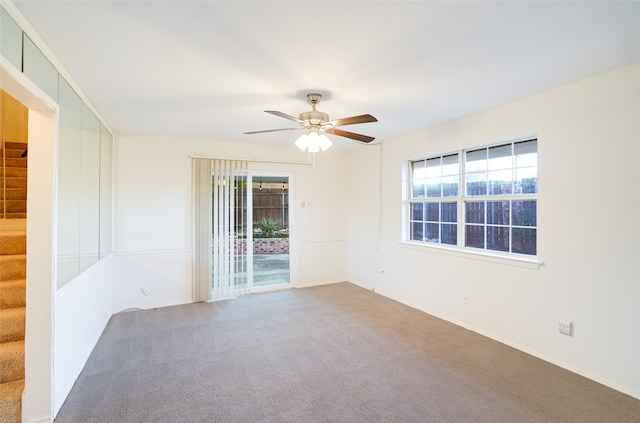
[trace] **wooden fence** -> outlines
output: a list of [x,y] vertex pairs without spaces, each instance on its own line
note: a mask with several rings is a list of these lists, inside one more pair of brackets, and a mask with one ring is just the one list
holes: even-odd
[[289,228],[288,190],[280,188],[254,188],[253,193],[253,222],[254,224],[263,218],[270,218],[277,222],[281,228]]

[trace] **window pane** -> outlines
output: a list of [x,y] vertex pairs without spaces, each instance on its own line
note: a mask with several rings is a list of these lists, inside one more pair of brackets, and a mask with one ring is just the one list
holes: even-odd
[[434,222],[438,222],[439,220],[439,203],[427,203],[426,205],[425,203],[426,209],[426,221]]
[[425,161],[423,160],[412,162],[412,198],[424,198],[425,196],[424,178],[426,177]]
[[468,202],[465,204],[466,220],[467,223],[478,223],[483,224],[485,220],[484,216],[485,204],[484,202]]
[[531,153],[529,154],[524,154],[516,156],[516,167],[527,167],[536,166],[537,164],[537,154],[535,153]]
[[425,189],[424,180],[419,180],[421,181],[414,181],[412,189],[412,198],[424,198],[425,196]]
[[441,244],[457,245],[457,225],[451,224],[441,224]]
[[413,222],[411,225],[411,230],[410,239],[412,240],[423,241],[423,223],[421,222]]
[[515,253],[534,255],[536,254],[536,237],[537,233],[536,229],[532,228],[512,228],[512,235],[513,239],[512,244],[512,252]]
[[465,169],[466,173],[476,172],[481,171],[485,171],[487,168],[487,159],[486,161],[487,149],[479,149],[481,150],[470,151],[466,153],[465,165]]
[[513,201],[512,206],[512,225],[517,226],[537,226],[537,201]]
[[516,173],[515,186],[516,194],[533,194],[537,193],[537,167],[529,167],[527,168],[522,168],[516,169]]
[[488,176],[489,190],[489,195],[504,195],[512,193],[512,177],[513,173],[511,168],[510,170],[506,170],[489,172]]
[[457,203],[452,202],[450,203],[441,203],[441,222],[457,222]]
[[442,158],[442,176],[456,175],[460,174],[459,173],[459,168],[458,157],[457,153],[452,155],[444,156]]
[[465,246],[469,247],[480,248],[484,249],[484,226],[466,225],[465,230],[466,228],[465,239]]
[[441,192],[441,178],[439,177],[437,178],[433,178],[427,179],[427,197],[441,197],[442,193]]
[[451,197],[458,196],[458,186],[459,176],[457,175],[455,176],[448,176],[442,178],[442,187],[443,191],[442,196],[445,197]]
[[476,173],[472,174],[466,174],[466,190],[468,196],[481,195],[481,196],[486,195],[487,191],[487,183],[486,181],[487,177],[487,173]]
[[489,153],[488,169],[493,170],[510,169],[513,167],[512,162],[512,157],[511,144],[506,145],[494,147],[489,148],[488,155]]
[[530,154],[538,154],[538,140],[530,140],[528,141],[523,141],[513,144],[513,153],[516,157],[523,156]]
[[436,158],[427,159],[426,162],[426,176],[427,178],[436,177],[440,177],[441,175],[440,157]]
[[426,177],[425,161],[423,160],[419,160],[421,161],[416,161],[412,162],[412,175],[414,180],[427,178]]
[[509,225],[509,201],[505,201],[501,202],[487,202],[487,224],[502,225]]
[[411,215],[410,219],[413,220],[417,220],[422,221],[423,219],[423,204],[421,203],[412,203],[411,206]]
[[509,228],[500,226],[487,226],[487,249],[495,250],[500,251],[509,251]]
[[426,241],[438,243],[439,241],[439,224],[437,223],[427,223],[429,224],[425,224],[426,228]]

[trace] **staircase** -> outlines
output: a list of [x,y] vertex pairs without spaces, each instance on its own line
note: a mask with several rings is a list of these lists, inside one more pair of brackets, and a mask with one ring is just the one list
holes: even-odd
[[27,148],[27,144],[19,142],[4,142],[4,149],[0,149],[0,156],[3,161],[4,176],[0,178],[0,187],[3,191],[0,197],[0,218],[12,219],[19,218],[26,218],[27,182],[27,156],[23,157]]
[[[24,351],[26,296],[26,229],[7,228],[0,225],[0,423],[21,423],[21,400],[24,387]],[[15,222],[17,218],[26,218],[27,158],[22,156],[27,144],[21,143],[6,142],[1,154],[3,177],[0,177],[0,188],[2,192],[0,199],[0,219],[11,219],[3,222]]]
[[24,349],[26,298],[26,235],[24,230],[14,229],[0,231],[0,422],[6,423],[21,422],[21,399],[24,386]]

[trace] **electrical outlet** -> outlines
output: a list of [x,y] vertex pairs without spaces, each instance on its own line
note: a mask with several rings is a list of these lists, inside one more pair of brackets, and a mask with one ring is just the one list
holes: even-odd
[[558,328],[560,333],[565,335],[572,336],[573,334],[573,325],[571,321],[560,321],[559,324]]
[[142,287],[141,289],[144,295],[147,296],[151,294],[151,292],[149,288],[147,287]]

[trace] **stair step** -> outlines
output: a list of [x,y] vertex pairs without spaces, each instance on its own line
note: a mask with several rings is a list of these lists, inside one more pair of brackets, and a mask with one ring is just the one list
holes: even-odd
[[26,307],[18,307],[14,308],[0,309],[0,342],[10,342],[24,340],[25,336],[25,321]]
[[0,281],[0,310],[5,309],[19,307],[26,307],[26,280],[22,279],[23,280],[4,281]]
[[6,213],[25,213],[26,211],[27,204],[26,200],[8,200],[4,201],[0,200],[0,208],[4,208]]
[[6,187],[4,190],[4,195],[6,200],[25,200],[26,202],[27,196],[27,186],[21,187]]
[[5,170],[5,177],[10,178],[16,177],[25,178],[27,177],[27,172],[28,172],[26,168],[12,167],[6,167]]
[[26,218],[26,213],[9,213],[3,214],[5,213],[0,213],[0,218],[9,219],[22,219]]
[[0,255],[0,280],[5,281],[13,280],[26,279],[26,254],[21,254],[19,255]]
[[0,255],[21,255],[26,253],[26,237],[24,233],[17,233],[13,234],[4,234],[0,235]]
[[10,157],[5,157],[4,161],[5,163],[5,167],[8,168],[26,168],[27,166],[27,160],[26,158],[14,157],[16,158]]
[[19,148],[5,148],[4,150],[0,149],[0,157],[15,158],[21,158],[26,148],[26,144],[20,144],[23,146]]
[[0,343],[0,383],[4,383],[22,379],[24,379],[24,341],[14,341],[10,342]]
[[21,400],[24,389],[24,379],[20,379],[13,381],[0,384],[0,421],[4,423],[20,423],[22,420]]
[[16,176],[13,177],[0,178],[0,188],[9,189],[27,189],[27,178],[24,176]]
[[4,144],[4,149],[14,149],[24,151],[27,147],[28,143],[10,141],[6,141]]

